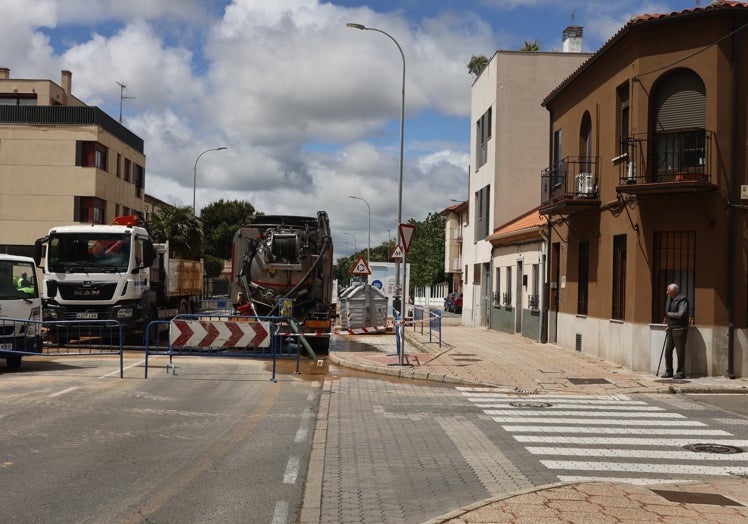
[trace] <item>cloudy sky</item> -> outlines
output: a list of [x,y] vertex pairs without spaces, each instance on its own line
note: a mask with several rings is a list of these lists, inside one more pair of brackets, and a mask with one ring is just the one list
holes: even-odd
[[517,50],[527,41],[538,41],[543,51],[560,50],[562,29],[573,23],[584,27],[584,52],[594,52],[635,14],[667,12],[694,7],[699,0],[638,1],[634,0],[357,0],[50,0],[0,0],[3,29],[0,33],[0,66],[11,69],[11,78],[44,78],[60,83],[60,70],[71,70],[73,94],[87,104],[101,107],[117,120],[121,108],[123,123],[146,141],[146,192],[171,204],[192,206],[194,165],[198,156],[207,149],[225,146],[227,150],[207,152],[197,163],[197,209],[219,199],[248,201],[267,214],[314,214],[322,208],[330,215],[338,257],[367,248],[369,203],[371,210],[371,243],[373,247],[396,235],[398,194],[402,60],[396,45],[382,33],[347,28],[345,23],[354,22],[386,31],[402,46],[406,64],[403,200],[403,220],[421,219],[467,197],[469,153],[471,77],[466,66],[472,55],[490,56],[497,50]]

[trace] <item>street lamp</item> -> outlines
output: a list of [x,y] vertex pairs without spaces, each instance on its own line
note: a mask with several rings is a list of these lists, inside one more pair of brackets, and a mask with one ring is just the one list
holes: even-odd
[[[397,224],[399,232],[399,227],[402,221],[402,201],[403,179],[403,153],[404,131],[405,95],[405,57],[402,49],[397,40],[385,31],[375,28],[367,27],[361,24],[355,23],[347,23],[346,27],[362,30],[366,30],[378,32],[385,35],[393,41],[397,47],[402,57],[402,88],[401,92],[402,96],[401,111],[400,140],[399,174]],[[398,259],[396,263],[395,288],[395,293],[394,300],[401,308],[400,301],[400,263]],[[403,274],[405,271],[405,261],[403,257]],[[405,282],[405,278],[403,278],[403,283]]]
[[368,213],[368,236],[367,259],[367,264],[371,263],[370,262],[370,256],[371,234],[371,209],[368,201],[361,197],[355,196],[349,196],[349,198],[356,199],[363,201],[367,205]]
[[227,149],[227,147],[223,146],[221,147],[208,149],[200,153],[197,157],[194,164],[193,173],[193,206],[192,204],[193,212],[193,216],[197,216],[196,213],[196,191],[197,169],[197,164],[201,156],[208,152],[213,151],[218,151]]

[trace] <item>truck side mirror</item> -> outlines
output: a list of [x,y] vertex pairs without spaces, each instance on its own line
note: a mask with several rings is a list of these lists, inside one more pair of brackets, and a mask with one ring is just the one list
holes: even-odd
[[151,242],[143,242],[143,258],[144,256],[143,265],[146,267],[150,267],[153,265],[154,257],[154,253],[153,246]]
[[34,254],[33,258],[37,266],[40,266],[41,262],[43,249],[43,245],[47,238],[42,238],[35,241],[34,250]]

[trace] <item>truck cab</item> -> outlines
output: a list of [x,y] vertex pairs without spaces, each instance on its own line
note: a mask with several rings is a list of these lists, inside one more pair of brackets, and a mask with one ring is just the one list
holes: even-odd
[[0,254],[0,358],[5,358],[9,368],[18,368],[21,364],[23,353],[40,353],[43,348],[41,336],[41,301],[37,276],[37,266],[32,258]]

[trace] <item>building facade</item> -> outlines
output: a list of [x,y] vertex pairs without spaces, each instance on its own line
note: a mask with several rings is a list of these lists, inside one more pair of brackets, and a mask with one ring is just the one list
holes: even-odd
[[636,16],[543,100],[550,115],[551,143],[548,150],[548,167],[541,172],[541,213],[548,218],[549,341],[642,371],[656,371],[665,335],[664,317],[667,284],[677,283],[690,300],[686,374],[741,376],[748,361],[748,282],[746,278],[748,226],[748,181],[746,148],[748,121],[748,3],[718,1],[706,6],[667,14]]
[[143,140],[98,108],[88,106],[72,95],[72,73],[62,70],[61,85],[48,80],[12,79],[8,68],[0,68],[0,188],[0,251],[15,254],[31,255],[35,239],[45,235],[51,227],[82,222],[109,223],[117,215],[142,214],[144,207],[145,159]]
[[449,289],[453,292],[458,293],[463,291],[463,258],[462,253],[464,237],[464,232],[468,222],[469,212],[469,207],[467,202],[459,202],[448,207],[439,213],[445,218],[445,253],[444,268],[445,274],[450,275],[450,280]]
[[[463,308],[462,321],[465,325],[490,326],[494,287],[492,266],[494,248],[488,238],[498,226],[506,224],[537,208],[540,183],[536,173],[547,164],[544,153],[549,143],[548,116],[541,103],[551,90],[566,78],[590,55],[572,52],[541,52],[497,51],[474,83],[471,94],[471,169],[468,194],[469,216],[467,225],[463,230]],[[581,28],[575,27],[573,32],[566,28],[564,48],[576,49],[580,47]],[[523,309],[526,305],[512,303],[511,307]],[[569,39],[573,39],[574,45],[569,45]]]

